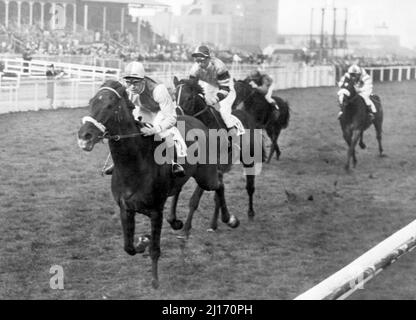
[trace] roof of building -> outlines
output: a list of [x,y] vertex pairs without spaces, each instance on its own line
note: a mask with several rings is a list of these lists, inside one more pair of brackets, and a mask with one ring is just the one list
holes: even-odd
[[137,5],[149,6],[158,7],[170,7],[170,5],[154,0],[82,0],[82,2],[91,2],[110,3],[124,4]]

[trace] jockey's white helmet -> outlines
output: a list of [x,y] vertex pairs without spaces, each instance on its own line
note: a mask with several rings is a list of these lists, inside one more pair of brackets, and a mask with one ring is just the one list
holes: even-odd
[[145,76],[145,70],[143,64],[139,62],[135,61],[130,63],[126,66],[125,71],[124,79],[128,78],[132,78],[143,79]]
[[360,74],[362,73],[361,68],[357,65],[353,64],[355,65],[351,65],[348,70],[348,73],[351,74]]

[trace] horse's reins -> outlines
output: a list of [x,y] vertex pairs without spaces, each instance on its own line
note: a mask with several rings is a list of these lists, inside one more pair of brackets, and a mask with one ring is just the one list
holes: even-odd
[[180,111],[182,115],[185,115],[184,111],[180,105],[180,100],[182,92],[182,89],[184,85],[182,84],[180,85],[179,86],[179,91],[176,101],[176,105],[177,107]]
[[[103,134],[103,135],[98,137],[101,139],[106,139],[114,141],[120,141],[121,139],[132,138],[140,136],[143,136],[143,133],[137,133],[125,135],[118,135],[110,136],[106,128],[103,124],[99,122],[95,119],[89,116],[85,116],[87,117],[82,118],[82,124],[84,124],[87,122],[92,123],[96,128],[100,130]],[[114,93],[120,99],[122,99],[121,95],[114,89],[110,87],[102,87],[97,91],[97,95],[100,91],[107,90],[108,90]],[[145,124],[146,126],[150,126],[150,124]]]

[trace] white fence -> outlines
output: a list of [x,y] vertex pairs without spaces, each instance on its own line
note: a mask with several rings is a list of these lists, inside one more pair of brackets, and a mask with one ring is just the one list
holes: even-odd
[[369,281],[405,254],[413,250],[416,246],[416,220],[407,226],[388,238],[344,268],[306,292],[294,299],[297,300],[341,300],[346,298],[359,289],[363,289],[364,284]]
[[390,82],[397,81],[399,82],[407,80],[416,80],[416,66],[392,66],[390,67],[373,67],[365,68],[373,79],[374,82],[383,82],[388,81]]
[[[36,79],[38,80],[30,80],[22,81],[19,87],[2,87],[0,91],[0,114],[3,113],[23,111],[36,111],[42,109],[50,109],[52,103],[54,108],[74,108],[87,106],[89,101],[94,95],[103,82],[101,81],[84,81],[76,79],[44,80]],[[54,97],[52,102],[48,96],[52,94]]]
[[335,69],[333,66],[305,66],[297,68],[280,68],[276,69],[272,68],[266,68],[265,72],[269,74],[273,77],[274,81],[274,89],[277,90],[281,89],[300,88],[334,86],[336,82],[336,78]]
[[[64,70],[67,75],[67,79],[53,80],[46,80],[44,74],[46,62],[33,60],[27,65],[22,64],[24,60],[6,59],[6,72],[16,72],[17,78],[4,78],[0,84],[0,113],[45,109],[50,108],[50,102],[47,97],[48,86],[55,94],[54,107],[82,107],[87,105],[89,100],[94,94],[104,80],[109,78],[118,79],[121,70],[77,65],[56,63],[56,68]],[[333,67],[311,67],[286,69],[279,67],[270,67],[266,70],[275,80],[275,89],[298,88],[325,86],[332,86],[335,82],[335,73]],[[173,87],[173,77],[187,78],[190,64],[179,64],[173,65],[169,68],[161,64],[151,66],[155,69],[166,68],[161,71],[149,71],[148,76],[164,83],[169,87]],[[239,65],[232,69],[232,76],[237,79],[244,79],[252,69],[257,67],[253,65],[243,66]],[[29,73],[31,76],[24,75]]]
[[[93,81],[98,80],[103,80],[111,78],[116,78],[117,80],[120,76],[120,70],[118,69],[75,64],[56,62],[54,65],[56,70],[63,71],[66,77]],[[4,73],[12,73],[20,75],[24,77],[45,77],[47,68],[51,63],[50,61],[36,60],[26,61],[22,59],[7,59],[9,58],[1,60],[4,64]]]

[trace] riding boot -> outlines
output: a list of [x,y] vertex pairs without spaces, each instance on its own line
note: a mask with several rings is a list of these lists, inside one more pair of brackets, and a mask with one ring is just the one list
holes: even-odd
[[375,114],[373,112],[371,108],[371,106],[367,106],[368,108],[368,112],[370,120],[370,122],[373,122],[375,118]]
[[340,119],[343,114],[343,113],[341,110],[338,114],[337,119],[340,120]]
[[181,164],[177,163],[177,155],[176,148],[174,147],[170,147],[174,149],[169,152],[173,152],[172,168],[172,172],[173,176],[178,178],[182,178],[186,176],[185,170]]

